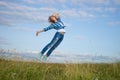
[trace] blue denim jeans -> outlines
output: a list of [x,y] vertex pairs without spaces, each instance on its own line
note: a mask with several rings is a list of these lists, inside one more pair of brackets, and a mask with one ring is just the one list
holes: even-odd
[[[51,53],[53,52],[54,49],[61,43],[64,37],[64,35],[59,32],[56,32],[56,34],[54,35],[54,37],[53,37],[52,41],[43,48],[43,50],[41,51],[41,54],[44,54],[48,50],[48,52],[46,54],[47,57],[50,56]],[[49,49],[49,50],[48,49]]]

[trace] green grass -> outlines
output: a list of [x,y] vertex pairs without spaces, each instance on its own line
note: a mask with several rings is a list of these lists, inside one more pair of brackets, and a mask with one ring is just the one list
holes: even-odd
[[27,62],[13,61],[1,60],[0,58],[0,80],[120,80],[120,63],[104,64],[103,63],[99,64],[90,64],[92,63],[86,64],[88,63],[84,64],[57,64],[47,63]]

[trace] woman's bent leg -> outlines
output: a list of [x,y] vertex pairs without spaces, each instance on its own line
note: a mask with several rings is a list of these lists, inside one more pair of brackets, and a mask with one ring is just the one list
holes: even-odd
[[62,36],[61,38],[56,41],[56,42],[50,49],[47,53],[46,55],[47,57],[50,56],[50,55],[53,51],[56,47],[57,48],[58,45],[62,42],[63,38]]
[[54,43],[57,37],[57,33],[56,33],[53,38],[51,42],[44,47],[41,52],[41,54],[44,54]]

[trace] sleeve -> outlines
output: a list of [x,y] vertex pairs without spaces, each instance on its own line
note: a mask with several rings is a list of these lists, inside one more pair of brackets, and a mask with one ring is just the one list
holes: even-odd
[[45,31],[45,32],[49,30],[54,28],[55,26],[56,25],[52,24],[51,25],[45,28],[42,29]]
[[61,20],[60,16],[57,18],[58,22],[61,22]]

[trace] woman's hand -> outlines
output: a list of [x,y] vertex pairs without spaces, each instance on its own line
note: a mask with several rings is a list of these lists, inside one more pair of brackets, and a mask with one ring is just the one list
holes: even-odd
[[36,31],[36,36],[38,36],[39,32],[40,31]]
[[45,31],[43,30],[38,30],[40,31],[36,31],[36,36],[40,35],[38,34]]

